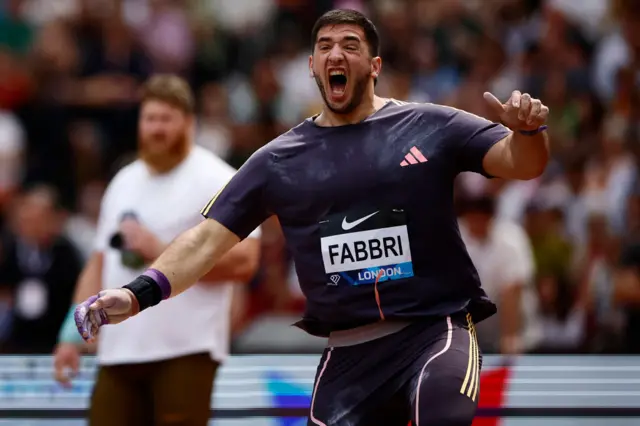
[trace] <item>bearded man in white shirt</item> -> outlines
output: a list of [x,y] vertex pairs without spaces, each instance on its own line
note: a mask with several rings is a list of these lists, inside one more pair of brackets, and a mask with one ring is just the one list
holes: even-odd
[[[232,287],[234,283],[250,281],[258,268],[259,245],[259,229],[228,253],[198,284],[155,310],[150,310],[129,321],[106,327],[98,342],[97,355],[100,366],[92,395],[89,422],[90,426],[185,425],[206,425],[209,419],[212,387],[217,369],[228,354]],[[187,83],[178,77],[170,75],[157,75],[145,84],[139,122],[139,159],[120,170],[109,185],[102,201],[95,248],[78,282],[74,300],[77,304],[101,290],[117,287],[134,278],[161,253],[173,239],[201,221],[200,209],[234,174],[235,170],[218,157],[193,143],[194,115],[193,95]],[[75,327],[72,309],[61,331],[55,354],[56,379],[67,385],[72,375],[77,372],[82,344]]]

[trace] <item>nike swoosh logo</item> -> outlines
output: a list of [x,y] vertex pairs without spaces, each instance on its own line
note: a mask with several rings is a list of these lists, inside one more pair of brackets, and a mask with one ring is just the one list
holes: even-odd
[[352,229],[373,216],[379,212],[380,211],[377,211],[373,213],[359,219],[352,222],[348,222],[346,216],[343,220],[342,225],[342,229],[346,231]]

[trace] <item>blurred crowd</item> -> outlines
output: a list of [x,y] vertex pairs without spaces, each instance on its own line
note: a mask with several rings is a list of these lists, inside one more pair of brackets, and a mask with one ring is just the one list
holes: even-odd
[[[638,170],[640,115],[640,1],[628,0],[6,0],[0,3],[0,290],[0,337],[3,352],[49,352],[71,301],[75,281],[91,249],[102,194],[113,173],[136,156],[137,89],[150,74],[171,72],[184,76],[192,84],[198,103],[196,141],[238,168],[259,147],[319,109],[321,100],[307,70],[312,22],[324,11],[337,7],[363,10],[377,25],[382,37],[383,71],[377,86],[378,94],[407,101],[444,103],[491,119],[481,94],[488,90],[505,101],[516,88],[541,99],[551,110],[549,129],[553,159],[544,176],[527,182],[507,182],[471,174],[458,177],[456,195],[459,202],[461,232],[487,291],[500,306],[500,314],[480,327],[481,345],[488,352],[590,352],[603,353],[640,352],[640,184]],[[264,224],[262,266],[252,285],[236,289],[233,313],[234,332],[240,333],[257,317],[266,313],[299,313],[304,304],[275,218]]]

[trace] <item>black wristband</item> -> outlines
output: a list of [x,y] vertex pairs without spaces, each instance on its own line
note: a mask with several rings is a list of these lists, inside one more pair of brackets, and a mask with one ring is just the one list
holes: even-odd
[[139,275],[134,281],[122,287],[131,291],[137,299],[139,306],[139,311],[143,311],[145,309],[156,305],[162,301],[162,292],[160,286],[151,277],[144,275]]

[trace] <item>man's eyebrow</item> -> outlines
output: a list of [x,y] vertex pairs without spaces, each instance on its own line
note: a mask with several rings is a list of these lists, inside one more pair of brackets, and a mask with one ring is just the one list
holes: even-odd
[[343,41],[354,41],[359,42],[361,41],[359,37],[353,36],[345,36],[343,39]]
[[[356,36],[348,35],[343,37],[341,41],[352,41],[361,42],[360,38]],[[327,36],[322,36],[324,37],[319,37],[316,43],[331,42],[334,40],[332,38]]]

